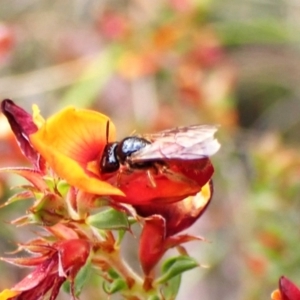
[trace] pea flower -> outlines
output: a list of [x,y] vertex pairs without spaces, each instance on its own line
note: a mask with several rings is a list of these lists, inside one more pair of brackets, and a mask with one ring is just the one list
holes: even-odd
[[89,110],[77,110],[73,108],[67,108],[54,115],[41,124],[37,124],[41,117],[36,114],[33,118],[10,100],[3,100],[2,105],[2,110],[7,117],[17,137],[20,141],[20,146],[28,157],[36,164],[40,161],[37,156],[41,156],[56,174],[67,181],[71,185],[91,194],[109,195],[118,202],[141,205],[157,203],[168,203],[180,201],[189,196],[197,194],[213,175],[213,167],[208,157],[197,161],[196,166],[194,161],[175,162],[177,164],[170,164],[170,171],[176,174],[180,174],[190,180],[170,180],[168,174],[151,172],[156,188],[149,186],[149,174],[145,172],[126,172],[107,174],[101,174],[100,160],[107,142],[115,141],[115,126],[109,118],[100,113]]
[[[180,232],[188,228],[199,218],[209,205],[213,192],[213,184],[211,178],[214,170],[210,159],[205,155],[193,160],[170,159],[167,166],[159,161],[158,166],[130,169],[126,164],[119,163],[115,171],[103,172],[103,156],[113,161],[117,159],[109,146],[115,147],[115,126],[107,116],[97,112],[69,107],[44,120],[35,105],[32,116],[8,98],[1,103],[1,108],[9,123],[23,154],[31,162],[32,167],[3,168],[0,171],[13,173],[25,178],[31,184],[23,186],[23,190],[10,197],[4,205],[33,198],[33,204],[24,215],[10,223],[19,226],[33,224],[46,230],[47,234],[20,245],[18,251],[28,251],[34,255],[28,258],[0,258],[4,261],[21,266],[30,266],[36,269],[13,287],[0,292],[0,300],[15,299],[55,299],[64,283],[69,280],[72,299],[76,298],[84,281],[79,273],[96,268],[102,280],[103,291],[109,295],[119,292],[126,299],[145,299],[153,296],[166,294],[175,296],[178,289],[172,290],[174,285],[169,282],[186,271],[199,265],[188,255],[182,244],[191,241],[204,239]],[[143,279],[128,267],[121,254],[121,244],[124,233],[131,232],[130,224],[138,222],[142,229],[139,239],[139,261],[144,274]],[[164,263],[161,276],[155,276],[155,268],[168,249],[176,247],[180,255]],[[218,150],[219,143],[211,137],[212,132],[208,130],[208,145],[197,145],[201,150],[207,146],[212,154]],[[155,151],[160,151],[159,144]]]

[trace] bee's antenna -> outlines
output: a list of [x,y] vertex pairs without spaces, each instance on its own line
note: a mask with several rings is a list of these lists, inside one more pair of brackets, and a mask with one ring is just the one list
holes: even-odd
[[110,122],[108,119],[106,126],[106,143],[108,143],[109,137],[109,132]]

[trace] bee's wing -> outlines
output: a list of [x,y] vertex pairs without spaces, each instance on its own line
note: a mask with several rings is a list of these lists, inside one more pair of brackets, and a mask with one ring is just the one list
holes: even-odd
[[132,154],[129,158],[132,163],[150,160],[173,159],[191,160],[204,158],[212,155],[216,153],[220,147],[219,142],[214,138],[214,134],[217,130],[218,126],[202,125],[192,125],[194,126],[180,127],[163,131],[153,134],[145,135],[144,137],[152,142],[152,143]]

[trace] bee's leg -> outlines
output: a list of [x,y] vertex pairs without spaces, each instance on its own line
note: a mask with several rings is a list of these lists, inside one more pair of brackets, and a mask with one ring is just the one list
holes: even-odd
[[117,174],[117,186],[119,187],[121,184],[121,178],[123,174],[129,174],[133,173],[133,169],[131,168],[129,164],[127,164],[123,165],[120,169],[119,167],[119,170]]
[[147,171],[147,175],[150,185],[152,188],[156,188],[156,186],[157,186],[154,178],[153,177],[152,172],[151,174],[151,169],[148,169]]
[[117,182],[117,187],[120,187],[121,183],[121,177],[123,172],[120,170],[119,170],[117,174],[117,179],[116,184]]
[[169,179],[176,182],[184,182],[191,185],[197,185],[197,183],[193,180],[189,178],[182,174],[178,173],[175,172],[168,168],[168,166],[164,165],[156,165],[156,167],[159,173],[165,176]]

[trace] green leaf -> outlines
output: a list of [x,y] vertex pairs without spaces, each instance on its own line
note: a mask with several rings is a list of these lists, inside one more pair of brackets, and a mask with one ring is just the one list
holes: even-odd
[[77,295],[78,296],[81,292],[83,287],[88,280],[91,276],[92,270],[92,266],[90,261],[88,261],[80,270],[77,275],[75,279],[75,295]]
[[[78,296],[80,295],[83,287],[90,277],[91,277],[92,269],[90,259],[80,270],[77,275],[75,279],[74,285],[75,289],[75,295]],[[63,290],[67,293],[70,293],[70,282],[68,281],[66,281],[63,286]]]
[[164,295],[164,299],[168,300],[172,300],[176,299],[177,294],[179,290],[181,282],[181,274],[176,276],[171,279],[166,283],[164,285],[162,288],[162,294]]
[[161,298],[156,295],[151,295],[151,296],[146,299],[148,300],[161,300]]
[[119,230],[118,233],[117,242],[116,240],[116,245],[120,245],[125,235],[126,231],[124,230]]
[[58,190],[60,194],[64,197],[67,193],[70,187],[70,185],[64,180],[62,180],[58,182],[57,187]]
[[198,262],[194,259],[192,257],[186,256],[177,256],[179,257],[174,257],[167,260],[163,263],[162,268],[162,276],[159,277],[156,281],[156,283],[165,283],[176,276],[181,274],[186,271],[194,268],[199,266]]
[[106,282],[103,283],[103,289],[107,294],[111,294],[110,295],[125,289],[127,289],[127,285],[125,281],[123,279],[119,278],[110,283]]
[[118,273],[112,268],[108,270],[108,272],[109,276],[113,279],[119,279],[120,277]]
[[128,218],[130,226],[131,225],[133,225],[133,224],[137,223],[137,219],[129,216]]
[[86,221],[87,224],[102,230],[116,230],[123,229],[128,230],[129,226],[128,218],[126,214],[124,213],[110,208],[110,209],[105,210],[98,213],[87,218]]
[[148,296],[147,300],[161,300],[161,298],[156,295],[153,295],[149,297]]
[[44,176],[43,178],[46,184],[51,191],[53,191],[55,187],[55,182],[54,178],[53,178],[49,176]]

